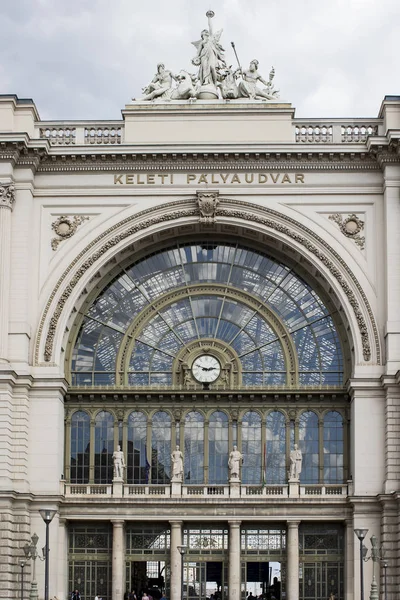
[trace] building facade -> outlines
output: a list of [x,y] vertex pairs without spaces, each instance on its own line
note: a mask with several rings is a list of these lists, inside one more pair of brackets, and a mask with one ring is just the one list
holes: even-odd
[[[366,546],[374,534],[381,560],[367,560],[363,566],[366,595],[373,581],[389,600],[398,598],[400,579],[400,386],[400,259],[400,97],[385,97],[377,119],[296,119],[291,105],[278,99],[208,98],[132,102],[123,109],[121,122],[43,122],[33,102],[3,95],[0,99],[0,418],[1,598],[43,597],[45,570],[30,541],[36,532],[39,550],[45,543],[45,525],[38,510],[45,507],[57,511],[49,527],[49,596],[64,600],[77,588],[85,599],[121,600],[128,589],[165,591],[168,598],[243,600],[250,594],[291,600],[352,599],[360,598],[360,545],[353,529],[367,528]],[[25,568],[20,568],[26,544],[31,546]]]

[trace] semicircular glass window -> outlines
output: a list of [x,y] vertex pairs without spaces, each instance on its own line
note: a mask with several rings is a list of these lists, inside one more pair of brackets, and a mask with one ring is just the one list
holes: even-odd
[[[78,334],[71,362],[72,385],[112,385],[117,382],[116,367],[120,347],[132,333],[132,327],[147,310],[150,315],[135,335],[135,345],[125,363],[128,384],[133,386],[172,385],[172,361],[185,345],[201,339],[217,339],[234,349],[241,363],[243,386],[286,385],[288,368],[282,342],[282,329],[290,338],[297,355],[297,379],[299,386],[328,385],[343,385],[343,361],[340,340],[332,315],[316,292],[289,267],[266,255],[238,245],[205,243],[171,247],[134,263],[115,278],[96,298],[86,312]],[[282,327],[279,333],[267,315],[275,315]]]

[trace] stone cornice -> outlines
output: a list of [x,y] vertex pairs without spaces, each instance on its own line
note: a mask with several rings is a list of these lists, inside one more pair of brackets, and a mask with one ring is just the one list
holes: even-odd
[[258,152],[252,151],[184,152],[169,151],[163,152],[140,151],[132,152],[132,147],[118,147],[118,153],[114,148],[82,148],[67,148],[61,154],[59,147],[57,153],[51,152],[42,158],[38,172],[105,172],[109,171],[132,172],[145,172],[214,171],[320,171],[380,171],[380,166],[376,159],[362,148],[348,148],[338,151],[337,146],[333,148],[304,148],[297,145],[292,147],[278,150],[269,149]]
[[49,143],[45,140],[30,140],[28,135],[23,133],[19,134],[12,134],[0,133],[0,161],[10,161],[13,167],[29,167],[35,170],[37,169],[41,161],[47,154],[50,148]]
[[249,404],[256,406],[259,402],[263,407],[267,403],[281,405],[282,397],[289,403],[304,405],[306,403],[319,404],[322,408],[326,408],[325,404],[333,402],[331,401],[349,403],[349,397],[343,388],[329,388],[325,390],[309,388],[290,389],[286,386],[282,386],[282,389],[265,389],[261,391],[256,389],[208,390],[164,389],[161,394],[153,389],[130,389],[128,392],[126,386],[121,386],[121,390],[108,388],[94,387],[90,389],[86,387],[74,389],[70,387],[64,401],[70,405],[79,404],[83,401],[95,404],[106,402],[115,402],[119,405],[135,403],[148,405],[152,402],[158,403],[162,401],[177,407],[185,403],[192,403],[197,401],[202,404],[203,408],[209,404],[211,406],[215,403],[220,403],[224,405],[233,405],[239,409],[242,404],[248,408]]

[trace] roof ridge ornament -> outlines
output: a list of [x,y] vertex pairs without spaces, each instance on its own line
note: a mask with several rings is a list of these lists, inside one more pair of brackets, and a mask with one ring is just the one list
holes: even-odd
[[[164,63],[158,63],[157,72],[150,83],[143,90],[143,97],[134,100],[141,102],[156,101],[187,100],[192,101],[197,99],[204,100],[230,100],[241,99],[269,101],[273,101],[279,98],[279,91],[274,88],[273,80],[275,76],[275,68],[271,69],[268,81],[264,80],[258,71],[259,60],[255,59],[251,61],[248,70],[242,69],[236,51],[235,44],[231,42],[239,67],[235,70],[225,62],[225,50],[220,43],[222,29],[214,32],[211,21],[216,14],[210,9],[206,14],[208,21],[208,29],[202,29],[200,40],[192,42],[197,51],[191,63],[199,69],[196,75],[182,69],[177,75],[170,70],[166,69]],[[259,87],[259,83],[264,84],[264,88]]]

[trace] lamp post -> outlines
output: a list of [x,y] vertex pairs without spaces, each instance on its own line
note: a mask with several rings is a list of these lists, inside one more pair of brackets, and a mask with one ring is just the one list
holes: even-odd
[[384,576],[384,600],[387,600],[387,570],[388,564],[386,560],[383,560]]
[[36,559],[38,556],[40,560],[44,560],[44,558],[40,557],[37,550],[37,545],[39,538],[35,532],[31,537],[31,543],[26,543],[23,549],[24,551],[25,557],[27,560],[32,559],[33,563],[32,575],[31,588],[29,596],[30,600],[38,600],[38,595],[36,577]]
[[184,596],[184,556],[188,546],[180,545],[177,548],[181,556],[181,600],[183,600]]
[[45,557],[45,593],[44,600],[49,600],[49,589],[48,591],[49,583],[49,526],[53,518],[57,511],[50,509],[40,509],[39,512],[46,525],[46,534]]
[[26,562],[27,561],[21,560],[20,559],[21,574],[21,600],[23,600],[24,590],[24,574],[23,570],[25,566]]
[[363,568],[364,557],[363,548],[363,541],[368,533],[368,529],[363,528],[354,529],[355,534],[359,540],[360,544],[360,600],[364,600],[364,589]]

